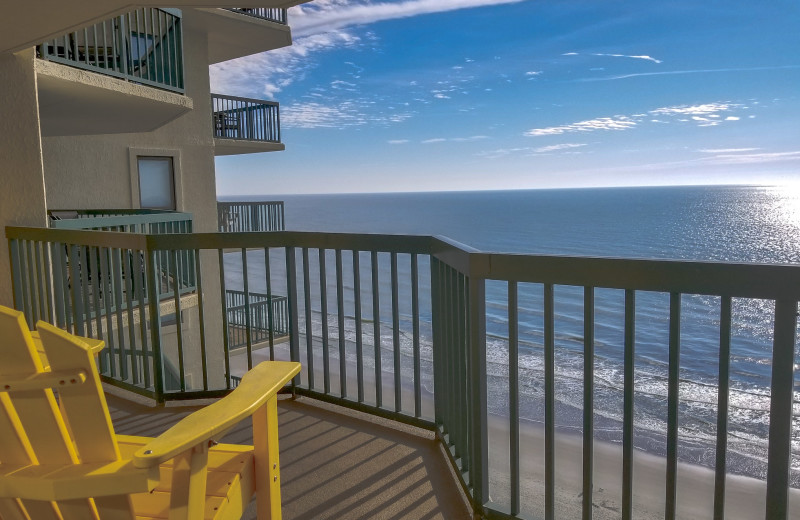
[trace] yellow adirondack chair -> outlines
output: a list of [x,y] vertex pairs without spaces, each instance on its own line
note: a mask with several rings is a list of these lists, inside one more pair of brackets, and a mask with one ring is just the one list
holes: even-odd
[[[220,519],[239,518],[255,492],[259,519],[277,519],[281,517],[277,421],[277,391],[299,372],[299,363],[271,362],[261,363],[243,377],[240,386],[225,398],[190,415],[157,438],[115,435],[94,359],[99,343],[76,337],[41,321],[37,325],[39,338],[35,338],[28,329],[22,313],[0,306],[0,520],[140,519]],[[213,439],[252,414],[254,446],[215,445]],[[46,353],[46,367],[36,349],[38,340]]]

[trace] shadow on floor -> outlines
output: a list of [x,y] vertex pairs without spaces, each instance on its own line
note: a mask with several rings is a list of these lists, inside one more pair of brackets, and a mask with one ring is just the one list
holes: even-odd
[[[379,519],[393,520],[408,519],[468,519],[472,516],[442,451],[432,433],[305,398],[292,399],[282,395],[278,402],[283,514],[285,519],[349,519],[356,520]],[[156,436],[198,407],[168,407],[154,408],[109,395],[108,402],[116,432],[122,434]],[[237,425],[222,441],[232,443],[251,443],[251,426],[249,420]],[[245,514],[244,519],[255,518],[255,505],[253,501]]]

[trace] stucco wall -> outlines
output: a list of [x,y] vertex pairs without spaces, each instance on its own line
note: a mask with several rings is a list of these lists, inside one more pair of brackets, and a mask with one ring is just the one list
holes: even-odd
[[[208,47],[205,33],[192,31],[185,22],[184,42],[186,95],[194,100],[194,109],[153,132],[57,137],[43,137],[44,176],[47,189],[47,207],[51,209],[102,208],[136,208],[131,182],[136,178],[135,154],[176,155],[179,159],[175,165],[176,172],[181,178],[179,183],[182,193],[176,195],[179,210],[193,213],[195,231],[216,231],[216,203],[213,144],[209,92]],[[186,11],[185,18],[193,15],[192,11]]]
[[8,246],[5,237],[5,227],[10,225],[39,226],[46,225],[45,212],[45,189],[44,185],[35,74],[33,64],[34,56],[32,48],[14,55],[0,55],[0,138],[0,232],[0,305],[13,306]]
[[[133,208],[138,206],[136,155],[173,155],[176,178],[176,200],[178,210],[192,213],[194,232],[213,232],[217,230],[216,194],[208,60],[208,46],[206,33],[192,30],[188,18],[194,15],[193,10],[184,10],[184,58],[186,95],[193,99],[193,110],[152,132],[42,138],[48,209]],[[224,372],[215,368],[223,366],[220,291],[217,252],[202,252],[202,270],[206,319],[205,329],[208,345],[209,381],[212,386],[224,385]],[[190,309],[183,324],[186,375],[196,384],[201,384],[199,348],[196,309]],[[174,366],[178,365],[174,325],[163,329],[162,346],[166,356]]]

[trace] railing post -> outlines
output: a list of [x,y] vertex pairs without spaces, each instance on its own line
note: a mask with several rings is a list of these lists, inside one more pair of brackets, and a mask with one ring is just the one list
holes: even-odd
[[434,422],[441,431],[444,424],[444,405],[442,401],[444,394],[444,384],[442,371],[444,340],[442,326],[443,318],[441,306],[441,290],[440,261],[431,255],[430,260],[431,309],[431,322],[434,398]]
[[472,472],[471,479],[473,486],[473,498],[478,505],[483,506],[489,498],[488,460],[487,401],[486,351],[485,300],[485,279],[473,275],[468,278],[468,301],[469,333],[467,345],[468,349],[471,385],[472,392],[470,398],[472,424],[470,433],[472,450],[470,467]]
[[794,359],[795,343],[797,323],[797,301],[787,300],[776,300],[775,305],[775,322],[774,329],[770,408],[767,485],[766,496],[766,520],[778,520],[788,518],[788,499],[791,453]]
[[[289,325],[290,361],[299,361],[299,336],[298,313],[297,291],[296,268],[296,256],[294,247],[286,247],[286,266],[289,315],[288,319]],[[292,381],[293,391],[295,386],[300,384],[300,375],[298,374]]]
[[[146,295],[149,307],[150,330],[154,367],[153,382],[156,402],[162,403],[165,401],[164,394],[164,376],[162,355],[160,337],[160,314],[156,272],[154,257],[155,253],[148,248],[143,251],[146,257],[147,283],[144,293]],[[142,363],[147,363],[146,356],[143,356]],[[141,349],[144,351],[144,344]]]

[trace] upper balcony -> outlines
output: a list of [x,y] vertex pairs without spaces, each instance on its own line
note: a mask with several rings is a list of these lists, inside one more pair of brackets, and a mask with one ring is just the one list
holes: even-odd
[[[31,4],[22,0],[9,0],[3,3],[5,16],[0,17],[0,53],[15,52],[36,45],[42,41],[62,33],[77,29],[110,17],[121,14],[131,9],[131,2],[127,0],[84,0],[80,2],[64,2],[60,0],[38,0],[33,11]],[[175,8],[239,8],[242,3],[238,0],[172,0],[168,5]],[[303,3],[303,0],[269,0],[256,2],[261,8],[286,8]],[[142,0],[134,4],[143,7],[160,7],[165,5],[159,1]]]
[[267,231],[285,231],[285,220],[284,203],[280,201],[259,201],[255,202],[217,202],[219,232],[227,233],[234,232]]
[[227,8],[225,9],[197,9],[187,13],[186,22],[190,27],[206,33],[208,37],[208,59],[210,64],[226,61],[291,45],[291,31],[287,23],[286,9],[274,8]]
[[192,100],[184,95],[184,61],[182,16],[180,10],[170,9],[142,8],[48,40],[38,45],[36,66],[42,135],[49,136],[152,131],[192,109]]
[[284,150],[285,146],[281,143],[279,109],[279,104],[275,102],[216,94],[212,94],[212,127],[215,144],[215,152],[217,156],[278,151]]

